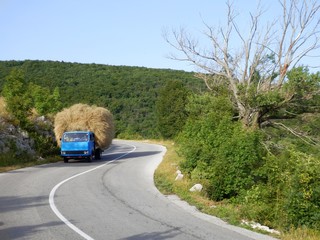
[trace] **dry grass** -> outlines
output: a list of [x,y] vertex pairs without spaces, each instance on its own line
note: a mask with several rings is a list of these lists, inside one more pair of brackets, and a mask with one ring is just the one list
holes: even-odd
[[60,156],[52,156],[50,157],[45,159],[39,160],[34,160],[29,162],[19,163],[17,162],[16,164],[8,166],[0,166],[0,173],[5,172],[11,171],[23,168],[29,167],[46,164],[51,163],[53,163],[61,161],[61,160]]
[[54,130],[56,138],[59,146],[60,144],[60,139],[65,131],[77,131],[81,130],[94,132],[96,137],[97,143],[102,149],[108,147],[111,143],[114,136],[114,128],[113,117],[111,113],[106,108],[91,106],[84,104],[76,104],[68,108],[64,109],[55,116],[54,125]]
[[20,166],[9,166],[7,167],[0,167],[0,173],[5,172],[11,171],[21,168]]
[[[190,180],[186,175],[181,181],[175,181],[176,173],[177,170],[181,170],[179,168],[180,162],[184,159],[177,153],[174,142],[168,141],[156,142],[166,147],[167,151],[165,155],[163,160],[155,172],[155,181],[157,186],[162,193],[167,194],[177,194],[181,199],[188,200],[190,204],[196,205],[199,209],[203,209],[207,207],[209,208],[213,206],[216,202],[210,200],[205,196],[201,193],[195,192],[189,192],[189,189],[196,183],[200,183]],[[169,189],[166,189],[166,185],[170,187]]]
[[307,240],[319,240],[320,238],[320,233],[319,231],[302,228],[297,228],[299,229],[292,229],[288,232],[283,234],[281,238],[283,240],[302,240],[300,239]]
[[10,119],[10,115],[6,109],[6,103],[4,97],[1,97],[0,95],[0,116],[6,119]]

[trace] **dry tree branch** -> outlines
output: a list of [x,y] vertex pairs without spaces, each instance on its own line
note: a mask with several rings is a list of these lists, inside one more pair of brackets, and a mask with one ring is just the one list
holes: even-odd
[[[320,19],[319,15],[320,5],[317,0],[278,0],[282,11],[282,16],[264,26],[259,26],[262,19],[263,12],[258,4],[255,14],[250,14],[250,23],[248,27],[247,32],[242,30],[237,24],[237,16],[231,3],[227,0],[227,8],[226,21],[224,27],[220,26],[214,28],[205,23],[206,30],[203,34],[210,43],[209,48],[201,48],[198,41],[194,40],[182,27],[179,31],[173,31],[173,42],[166,37],[167,42],[182,54],[183,57],[171,56],[172,60],[187,61],[200,68],[202,73],[207,73],[213,75],[223,76],[240,116],[240,119],[244,119],[244,125],[251,125],[250,114],[256,112],[247,100],[249,96],[257,96],[262,93],[275,90],[281,90],[286,79],[287,73],[292,68],[305,57],[320,47]],[[200,74],[207,87],[212,90],[212,82]],[[293,99],[291,95],[286,98],[284,102],[288,102]],[[272,107],[277,108],[280,103],[275,103]]]
[[296,131],[291,128],[290,128],[282,123],[274,122],[272,122],[272,124],[277,125],[288,131],[292,134],[300,139],[304,142],[310,145],[320,146],[320,144],[311,138],[307,136],[304,134],[300,133]]

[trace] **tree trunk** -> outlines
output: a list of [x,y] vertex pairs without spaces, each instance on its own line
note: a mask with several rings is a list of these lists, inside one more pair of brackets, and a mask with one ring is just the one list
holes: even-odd
[[261,114],[259,111],[252,109],[245,109],[243,113],[241,114],[240,112],[240,117],[243,127],[253,129],[259,129],[260,127],[260,120]]

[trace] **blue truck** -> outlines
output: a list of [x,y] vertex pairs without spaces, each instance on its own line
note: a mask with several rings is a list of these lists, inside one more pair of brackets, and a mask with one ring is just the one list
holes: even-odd
[[72,131],[68,132],[64,132],[61,139],[61,156],[66,164],[71,159],[86,159],[89,163],[94,159],[100,159],[102,150],[97,146],[94,133],[90,131]]

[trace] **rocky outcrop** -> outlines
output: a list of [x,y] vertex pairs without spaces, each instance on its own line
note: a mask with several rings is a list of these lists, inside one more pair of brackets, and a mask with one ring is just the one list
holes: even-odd
[[33,154],[35,153],[33,149],[34,142],[33,141],[29,136],[29,134],[25,131],[24,131],[10,123],[6,122],[6,120],[1,117],[0,118],[0,153],[6,153],[11,151],[15,151],[17,155],[23,154],[24,153]]
[[[16,126],[9,122],[4,118],[0,116],[0,154],[14,151],[16,155],[26,154],[35,155],[34,144],[35,146],[34,140],[32,139],[27,131],[21,129],[20,127]],[[42,135],[54,138],[53,132],[52,131],[50,125],[53,125],[43,117],[35,119],[35,131],[39,132]]]

